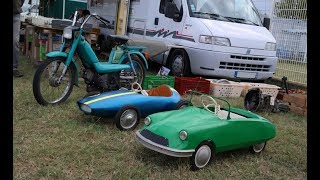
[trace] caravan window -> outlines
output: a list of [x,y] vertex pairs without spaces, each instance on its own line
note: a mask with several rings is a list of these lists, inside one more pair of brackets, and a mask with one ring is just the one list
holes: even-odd
[[172,2],[177,5],[178,10],[181,10],[182,5],[181,2],[182,4],[181,0],[161,0],[160,3],[159,12],[162,14],[164,14],[165,6],[166,6],[166,2]]
[[162,14],[164,14],[164,11],[166,2],[172,2],[172,0],[161,0],[160,3],[159,12]]

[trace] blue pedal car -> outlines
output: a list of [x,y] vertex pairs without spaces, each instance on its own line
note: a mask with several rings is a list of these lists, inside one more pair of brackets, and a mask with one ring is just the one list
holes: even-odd
[[77,103],[81,111],[88,115],[91,115],[101,117],[113,117],[117,128],[121,130],[132,130],[138,125],[140,118],[143,118],[151,114],[158,112],[180,109],[188,106],[188,101],[182,100],[180,94],[176,90],[171,87],[167,85],[162,85],[152,89],[148,90],[142,90],[141,86],[137,83],[138,87],[137,89],[132,88],[132,90],[120,90],[105,92],[101,94],[96,95],[87,97],[80,99]]

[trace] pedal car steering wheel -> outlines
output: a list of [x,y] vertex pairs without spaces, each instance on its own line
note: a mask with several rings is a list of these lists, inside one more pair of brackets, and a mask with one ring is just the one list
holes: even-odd
[[[201,95],[200,100],[201,98],[201,102],[204,108],[205,109],[210,112],[214,114],[217,114],[220,109],[220,105],[215,101],[217,100],[214,100],[211,96],[205,95]],[[212,101],[212,103],[206,104],[205,105],[204,100],[205,98],[210,99],[208,100]],[[215,109],[215,111],[214,112],[209,109],[209,107],[214,107]]]
[[[131,89],[134,91],[141,91],[142,89],[141,85],[139,83],[135,82],[133,84],[132,82]],[[138,88],[135,88],[136,87]]]
[[[140,84],[136,82],[134,82],[133,84],[132,82],[131,89],[136,92],[142,92],[140,93],[146,96],[148,96],[148,94],[146,90],[143,90]],[[138,88],[135,88],[136,87]]]

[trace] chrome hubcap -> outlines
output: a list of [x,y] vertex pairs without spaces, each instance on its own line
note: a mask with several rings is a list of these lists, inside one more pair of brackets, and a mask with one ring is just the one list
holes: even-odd
[[183,69],[184,65],[183,58],[180,54],[179,56],[176,56],[173,62],[172,66],[173,72],[175,75],[179,75],[182,74]]
[[129,129],[133,127],[137,121],[137,114],[135,110],[129,109],[125,111],[124,111],[121,116],[120,119],[120,125],[125,129]]
[[265,145],[265,141],[264,143],[257,144],[253,146],[254,153],[255,151],[257,153],[262,151]]
[[204,145],[200,147],[197,151],[195,157],[195,165],[199,168],[201,168],[207,165],[211,157],[211,150],[209,146],[208,145]]

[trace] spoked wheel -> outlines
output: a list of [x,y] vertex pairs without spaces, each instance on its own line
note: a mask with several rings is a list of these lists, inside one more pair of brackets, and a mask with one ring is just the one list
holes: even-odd
[[65,66],[64,61],[65,63],[65,58],[60,57],[58,58],[49,58],[42,62],[36,71],[34,76],[33,83],[33,93],[35,98],[38,103],[42,105],[55,104],[63,102],[69,97],[72,91],[75,80],[75,69],[73,64],[70,65],[66,72],[64,76],[61,76]]
[[136,108],[129,106],[128,106],[119,110],[116,115],[115,118],[116,127],[120,130],[133,130],[138,124],[140,119],[140,115]]
[[253,154],[262,152],[265,148],[266,146],[266,142],[264,142],[262,143],[251,146],[250,145],[250,149],[249,147],[251,153],[253,153]]
[[[136,73],[136,77],[134,74],[133,70],[123,70],[120,75],[121,79],[123,79],[127,80],[127,84],[123,85],[121,86],[126,88],[130,89],[132,83],[136,82],[140,84],[143,84],[144,78],[145,80],[146,68],[144,64],[140,58],[135,55],[134,55],[132,56],[131,57],[133,66]],[[129,64],[131,64],[130,63],[129,59],[125,59],[124,62],[124,63]]]
[[198,170],[204,167],[209,164],[211,160],[214,155],[213,147],[211,143],[207,142],[203,142],[197,147],[191,158],[191,170],[196,171],[194,170]]

